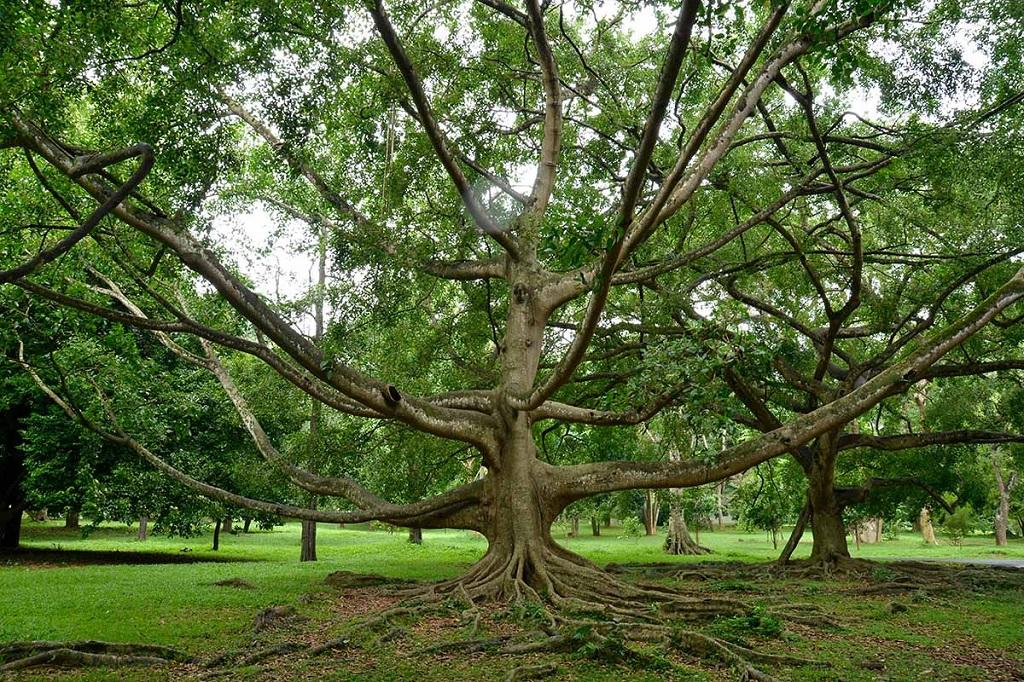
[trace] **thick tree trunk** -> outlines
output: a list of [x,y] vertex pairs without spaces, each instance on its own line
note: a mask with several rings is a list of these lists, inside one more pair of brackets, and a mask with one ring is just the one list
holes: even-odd
[[148,516],[141,516],[139,519],[139,523],[138,534],[137,536],[139,541],[146,541],[148,537]]
[[926,544],[935,545],[939,545],[936,538],[934,528],[931,521],[931,514],[928,507],[923,507],[920,511],[918,519],[918,525],[921,531],[923,540]]
[[227,533],[231,533],[233,530],[233,518],[229,516],[224,518],[222,526],[222,530]]
[[601,536],[601,526],[600,519],[596,516],[592,516],[590,519],[591,525],[592,535],[596,537]]
[[222,519],[218,518],[215,523],[213,538],[212,551],[219,551],[220,535],[222,527]]
[[10,549],[17,548],[20,544],[20,536],[23,514],[20,508],[16,508],[5,511],[7,512],[0,515],[0,549]]
[[29,403],[19,403],[0,411],[0,548],[15,548],[19,546],[23,515],[26,505],[21,483],[25,475],[24,458],[21,450],[21,420],[29,414]]
[[421,545],[423,541],[422,530],[423,529],[416,527],[409,529],[408,538],[408,542],[412,544]]
[[819,440],[809,467],[805,471],[808,476],[808,500],[810,504],[811,516],[810,520],[813,540],[813,544],[810,558],[811,562],[831,565],[850,557],[843,518],[843,504],[837,495],[834,484],[836,453],[834,445],[835,439],[830,437],[824,437]]
[[573,516],[570,520],[570,526],[569,537],[578,537],[580,532],[580,520],[578,516]]
[[77,510],[69,510],[66,512],[65,519],[65,528],[74,530],[80,528],[80,512]]

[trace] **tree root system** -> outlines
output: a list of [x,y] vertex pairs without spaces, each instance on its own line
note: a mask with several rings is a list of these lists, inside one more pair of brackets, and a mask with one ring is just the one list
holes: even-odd
[[143,644],[113,643],[89,640],[85,641],[28,641],[12,642],[0,648],[0,672],[11,672],[39,666],[74,667],[94,667],[151,666],[194,662],[193,657],[178,650],[162,646]]

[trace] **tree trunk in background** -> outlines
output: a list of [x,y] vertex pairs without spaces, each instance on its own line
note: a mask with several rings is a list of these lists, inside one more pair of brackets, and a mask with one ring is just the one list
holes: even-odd
[[569,533],[569,537],[579,537],[580,521],[578,516],[571,517],[571,524]]
[[997,489],[997,503],[994,521],[995,538],[997,546],[1006,546],[1009,523],[1009,499],[1018,482],[1018,472],[1012,472],[1008,477],[1004,477],[998,449],[993,453],[992,466],[995,477]]
[[[314,308],[314,324],[313,343],[320,344],[324,333],[324,300],[326,280],[327,252],[327,240],[322,231],[318,234],[318,275],[313,298]],[[309,431],[307,445],[307,458],[310,464],[315,461],[319,452],[319,440],[321,409],[321,402],[311,397]],[[301,522],[300,562],[317,561],[317,530],[316,521],[305,520]],[[317,497],[310,494],[309,509],[317,509]]]
[[876,544],[882,542],[882,535],[883,521],[880,517],[875,517],[859,522],[854,530],[858,548],[860,544]]
[[0,410],[0,548],[15,548],[19,546],[23,515],[26,505],[21,484],[25,474],[23,454],[20,450],[21,444],[21,420],[30,414],[29,403],[11,404],[7,409]]
[[229,516],[223,520],[222,529],[224,532],[228,533],[232,532],[233,528],[233,518]]
[[139,518],[138,541],[146,541],[148,537],[148,516],[142,516]]
[[218,518],[215,522],[212,550],[217,551],[219,550],[221,527],[222,529],[222,519]]
[[[317,543],[316,539],[317,531],[317,525],[315,521],[301,520],[300,562],[317,561]],[[316,496],[310,496],[308,507],[312,509],[317,509],[317,500]]]
[[80,512],[77,510],[67,510],[65,517],[65,529],[80,529]]
[[413,544],[421,545],[423,541],[422,530],[421,528],[409,528],[408,541]]
[[20,543],[20,534],[23,514],[19,508],[15,507],[0,515],[0,549],[10,549],[17,548]]
[[657,535],[657,522],[660,511],[660,505],[657,499],[657,493],[653,490],[646,490],[644,493],[644,499],[643,514],[646,536]]
[[678,504],[671,504],[669,513],[668,534],[664,547],[667,553],[675,555],[697,555],[711,553],[710,549],[700,546],[698,542],[694,541],[689,532],[683,511]]
[[252,521],[252,517],[245,517],[243,521],[243,533],[249,533]]
[[716,506],[717,526],[718,530],[722,530],[724,527],[724,490],[727,479],[719,482],[716,486]]
[[926,544],[935,545],[939,545],[936,538],[934,528],[932,524],[930,511],[928,507],[923,507],[920,512],[918,519],[918,525],[921,531],[923,540]]
[[597,516],[592,516],[590,520],[591,522],[592,535],[596,537],[601,535],[601,528],[600,521]]
[[793,553],[798,546],[811,515],[811,510],[809,500],[804,505],[791,534],[778,560],[778,564],[786,564],[791,558]]

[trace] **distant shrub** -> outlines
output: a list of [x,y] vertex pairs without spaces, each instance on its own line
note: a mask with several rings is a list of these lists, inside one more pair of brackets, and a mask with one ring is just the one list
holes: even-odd
[[950,540],[954,544],[959,547],[962,546],[963,539],[971,534],[977,528],[977,518],[973,509],[968,505],[964,505],[958,509],[952,514],[947,515],[943,523],[943,532]]
[[621,527],[620,537],[640,537],[644,532],[644,527],[640,520],[634,516],[628,516],[623,519]]

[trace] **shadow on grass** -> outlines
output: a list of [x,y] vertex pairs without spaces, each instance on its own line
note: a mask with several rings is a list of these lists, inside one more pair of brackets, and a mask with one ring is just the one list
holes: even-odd
[[23,566],[29,568],[47,568],[71,566],[114,565],[186,564],[205,563],[224,563],[247,562],[252,560],[243,558],[214,556],[207,554],[182,553],[174,554],[165,552],[99,551],[64,549],[49,549],[23,547],[12,549],[0,549],[0,566]]

